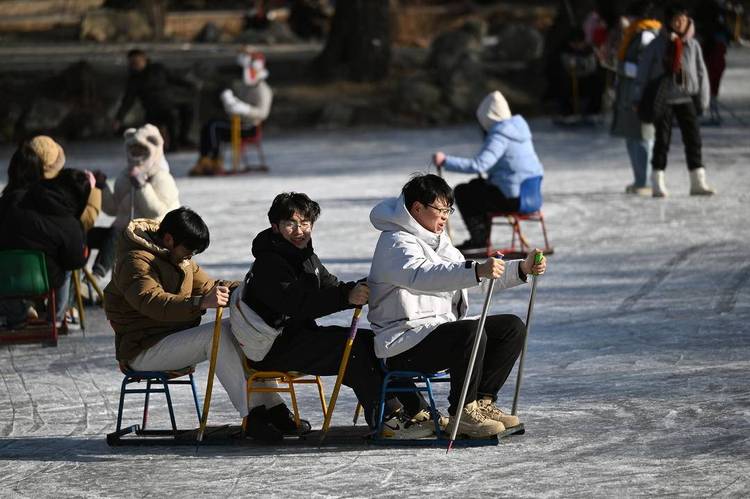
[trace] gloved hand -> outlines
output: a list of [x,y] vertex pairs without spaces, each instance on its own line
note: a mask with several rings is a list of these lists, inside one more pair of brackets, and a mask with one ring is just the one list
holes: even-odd
[[106,183],[107,177],[104,173],[99,170],[94,170],[93,175],[95,179],[95,186],[100,189],[102,189],[106,187]]
[[129,179],[131,183],[135,188],[139,189],[145,186],[148,181],[148,178],[144,169],[140,166],[132,167],[129,173]]

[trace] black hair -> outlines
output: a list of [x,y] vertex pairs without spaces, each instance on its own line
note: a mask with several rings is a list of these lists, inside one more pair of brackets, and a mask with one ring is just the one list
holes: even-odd
[[277,224],[282,220],[288,220],[297,212],[305,219],[314,223],[320,215],[321,211],[319,204],[311,199],[304,193],[290,192],[279,194],[275,197],[268,212],[268,219],[271,224]]
[[684,4],[680,2],[673,2],[667,6],[665,10],[665,14],[664,19],[666,23],[670,23],[676,16],[683,15],[689,16],[689,11],[688,7]]
[[145,57],[147,57],[147,55],[143,50],[138,48],[130,49],[127,53],[127,58],[129,59],[132,57],[140,56]]
[[167,213],[162,220],[156,235],[163,239],[165,234],[170,234],[174,241],[174,246],[182,245],[188,249],[193,251],[197,254],[203,252],[210,245],[210,237],[209,230],[205,223],[199,215],[189,208],[183,206]]
[[10,160],[7,173],[8,181],[3,191],[3,194],[16,189],[23,189],[29,187],[44,178],[44,167],[42,159],[37,155],[30,145],[30,141],[26,140],[21,143],[13,154]]
[[437,199],[441,199],[445,201],[448,206],[452,206],[454,202],[453,191],[442,177],[432,174],[416,174],[402,187],[402,191],[406,208],[410,209],[413,203],[417,201],[425,205],[431,204]]

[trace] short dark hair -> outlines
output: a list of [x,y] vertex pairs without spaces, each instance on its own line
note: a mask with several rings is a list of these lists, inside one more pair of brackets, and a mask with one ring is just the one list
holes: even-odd
[[431,204],[437,199],[443,199],[449,206],[453,206],[454,200],[453,191],[443,178],[437,175],[431,174],[416,174],[402,187],[402,191],[406,208],[409,209],[416,200],[424,205]]
[[317,220],[320,215],[321,211],[319,204],[311,199],[304,193],[291,192],[287,192],[276,195],[268,212],[268,219],[271,224],[277,224],[282,220],[288,220],[297,212],[306,220],[313,222]]
[[129,59],[133,57],[141,56],[143,57],[147,57],[147,55],[143,50],[138,48],[130,49],[127,53],[127,58]]
[[30,145],[30,140],[25,140],[18,145],[10,160],[7,173],[7,184],[4,189],[3,193],[9,192],[16,189],[23,189],[28,187],[43,179],[44,173],[44,165],[40,156],[36,154]]
[[199,215],[189,208],[183,206],[167,213],[162,220],[157,231],[157,236],[162,237],[167,233],[172,236],[175,246],[182,245],[198,254],[203,252],[210,245],[210,236],[208,227]]
[[682,15],[689,15],[689,10],[687,6],[681,2],[677,1],[673,2],[666,7],[665,12],[664,20],[668,23],[675,17]]

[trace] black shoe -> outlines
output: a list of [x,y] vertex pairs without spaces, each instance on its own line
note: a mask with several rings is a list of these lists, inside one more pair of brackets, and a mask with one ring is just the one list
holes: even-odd
[[309,433],[311,430],[311,426],[308,420],[300,419],[300,425],[298,428],[295,422],[293,414],[283,402],[267,410],[268,419],[271,424],[284,435],[300,435]]
[[246,436],[258,441],[266,443],[277,442],[283,440],[283,433],[275,427],[270,421],[268,412],[264,406],[259,406],[252,409],[248,415],[247,419]]

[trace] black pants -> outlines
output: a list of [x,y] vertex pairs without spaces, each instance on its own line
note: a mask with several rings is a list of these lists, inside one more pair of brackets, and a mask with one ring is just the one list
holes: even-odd
[[[454,415],[456,411],[469,362],[478,320],[462,320],[441,325],[413,348],[387,360],[387,369],[400,370],[411,370],[423,372],[435,372],[446,369],[450,370],[449,414]],[[481,397],[491,397],[496,400],[497,394],[509,375],[522,349],[526,332],[524,323],[515,315],[496,315],[487,317],[483,334],[469,386],[465,403],[470,403]]]
[[497,186],[482,178],[476,178],[467,183],[455,186],[454,195],[456,203],[473,242],[484,244],[489,231],[487,223],[487,216],[488,212],[509,211],[518,211],[520,202],[519,198],[506,198]]
[[165,137],[165,141],[172,147],[178,142],[187,142],[192,124],[194,111],[192,103],[184,102],[175,102],[166,105],[150,103],[145,105],[145,117],[146,122],[156,125],[164,125],[167,130],[168,137]]
[[103,278],[112,267],[115,258],[116,250],[116,244],[118,236],[118,231],[113,227],[93,227],[87,234],[87,244],[90,249],[98,249],[98,253],[92,268],[94,274]]
[[[218,158],[220,153],[220,145],[222,141],[227,142],[231,140],[231,124],[229,120],[213,119],[204,124],[201,129],[200,146],[200,155],[210,157],[214,159]],[[256,127],[243,125],[240,132],[241,137],[245,138],[253,136],[256,132]]]
[[[296,371],[314,375],[337,375],[349,332],[348,328],[336,326],[329,326],[316,329],[307,329],[285,330],[275,341],[271,349],[262,361],[251,363],[254,369],[269,370]],[[343,383],[352,388],[363,407],[366,420],[370,426],[374,426],[374,414],[379,402],[383,376],[379,360],[375,357],[373,343],[374,336],[371,330],[361,329],[357,333],[351,352]],[[386,415],[400,407],[398,399],[402,402],[408,414],[414,414],[427,405],[419,396],[412,394],[404,394],[391,401],[386,409]]]
[[652,170],[666,170],[667,161],[672,132],[673,117],[676,118],[682,134],[687,164],[689,171],[704,167],[702,159],[702,144],[696,111],[693,102],[667,105],[665,111],[655,122],[655,141],[653,149],[652,162]]

